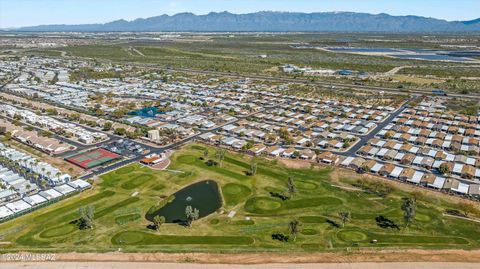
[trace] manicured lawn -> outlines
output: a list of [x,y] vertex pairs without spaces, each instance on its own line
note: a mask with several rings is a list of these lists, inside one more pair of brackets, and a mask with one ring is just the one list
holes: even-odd
[[168,245],[172,244],[189,245],[251,245],[254,241],[251,237],[241,236],[182,236],[162,235],[158,235],[150,233],[134,231],[128,231],[126,232],[121,232],[115,235],[112,239],[112,243],[118,245]]
[[[1,251],[117,251],[120,247],[124,252],[155,251],[183,252],[188,251],[236,252],[241,251],[283,251],[288,252],[344,250],[351,247],[386,248],[458,248],[471,249],[480,247],[480,223],[442,216],[445,209],[454,209],[459,207],[444,200],[427,196],[418,198],[417,216],[408,228],[404,228],[403,213],[401,209],[402,198],[411,195],[396,189],[384,198],[358,191],[348,191],[331,185],[354,183],[352,178],[338,179],[333,183],[330,174],[331,168],[290,169],[274,161],[254,158],[258,165],[257,173],[253,176],[246,175],[253,157],[229,153],[221,164],[208,166],[206,160],[215,160],[215,148],[196,144],[187,146],[173,154],[170,169],[175,172],[153,170],[136,164],[125,167],[102,176],[92,189],[73,197],[0,225],[1,241],[12,242],[2,246]],[[149,209],[163,206],[175,200],[173,194],[189,185],[209,179],[217,183],[222,195],[223,205],[219,210],[194,222],[190,229],[174,223],[163,224],[158,231],[147,228],[150,223],[144,216]],[[94,229],[81,230],[75,225],[69,223],[79,218],[78,209],[87,206],[94,206]],[[297,218],[302,224],[297,240],[285,243],[272,239],[272,234],[281,233],[288,235],[288,222]],[[291,196],[287,192],[287,178],[292,176],[298,191]],[[338,214],[342,211],[351,211],[351,219],[344,228]],[[378,223],[379,215],[398,228],[387,228]],[[207,158],[202,157],[206,148],[209,152]],[[290,199],[281,200],[282,195]]]

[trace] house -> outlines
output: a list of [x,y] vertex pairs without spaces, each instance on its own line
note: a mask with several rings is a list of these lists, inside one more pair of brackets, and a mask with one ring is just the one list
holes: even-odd
[[398,152],[395,150],[391,149],[389,150],[384,154],[383,159],[386,160],[393,160],[397,154]]
[[282,157],[288,158],[292,158],[293,154],[296,150],[295,148],[289,148],[285,150],[282,153]]
[[15,214],[13,213],[15,212],[13,212],[8,208],[5,206],[0,206],[0,219],[4,219],[9,217]]
[[371,168],[370,172],[373,173],[377,173],[383,168],[383,164],[379,163],[377,163]]
[[341,162],[341,164],[342,166],[347,167],[349,166],[351,162],[356,158],[350,156],[346,158]]
[[404,154],[400,161],[401,164],[406,165],[410,165],[413,161],[415,159],[415,155],[411,153],[408,153]]
[[411,178],[407,179],[407,181],[415,184],[420,184],[421,181],[425,173],[419,171],[415,171],[415,172]]
[[280,154],[281,154],[286,150],[282,148],[277,146],[272,146],[268,148],[267,147],[266,151],[269,156],[276,157],[280,156]]
[[262,152],[266,150],[266,146],[262,144],[257,144],[253,145],[253,147],[249,149],[250,152],[256,155],[258,155],[262,153]]
[[41,196],[45,198],[50,201],[51,200],[58,198],[62,196],[62,193],[59,192],[53,189],[47,189],[49,190],[42,191],[38,193]]
[[304,149],[300,151],[300,153],[299,157],[304,160],[311,160],[315,159],[316,155],[316,153],[310,149]]
[[358,157],[354,158],[351,162],[350,161],[349,168],[355,169],[353,170],[359,170],[362,166],[363,164],[366,160],[360,157]]
[[368,145],[364,145],[366,146],[362,146],[357,152],[358,154],[366,156],[372,148],[372,146]]
[[451,178],[447,178],[445,181],[445,182],[442,189],[447,191],[451,191],[449,190],[453,187],[456,188],[460,182],[458,180]]
[[3,202],[10,201],[16,198],[18,195],[16,191],[8,189],[3,189],[5,190],[0,190],[0,202]]
[[26,202],[22,200],[20,200],[6,204],[4,205],[14,213],[16,213],[24,211],[29,209],[33,206],[30,205]]
[[461,177],[464,178],[469,179],[473,179],[475,177],[476,173],[476,169],[472,166],[468,165],[464,165],[461,172]]
[[468,195],[474,198],[479,199],[480,199],[480,184],[470,184]]
[[377,163],[375,160],[368,160],[364,162],[361,167],[361,170],[365,172],[370,172],[371,170]]
[[434,179],[433,183],[427,183],[427,187],[429,187],[433,188],[438,189],[438,190],[443,189],[444,184],[445,184],[446,179],[447,178],[438,176]]
[[400,180],[404,181],[411,180],[414,174],[415,174],[415,170],[411,168],[404,168],[399,177]]
[[22,199],[29,204],[29,205],[34,206],[41,204],[48,201],[47,200],[47,199],[43,197],[38,194],[34,194],[36,195],[29,196]]
[[427,186],[429,184],[433,184],[436,178],[436,176],[434,174],[430,173],[425,173],[420,181],[421,184],[425,186]]
[[391,164],[392,163],[387,163],[383,165],[383,166],[378,173],[382,176],[387,177],[392,173],[395,168],[395,165]]
[[453,183],[450,189],[450,190],[459,194],[466,195],[468,194],[469,190],[469,184],[463,183],[459,181],[457,181]]
[[387,176],[393,178],[398,178],[404,169],[404,168],[396,166],[395,167],[392,172]]
[[327,152],[329,151],[321,153],[317,156],[317,159],[318,161],[326,164],[330,164],[334,165],[338,163],[339,159],[338,156],[337,156],[331,152]]

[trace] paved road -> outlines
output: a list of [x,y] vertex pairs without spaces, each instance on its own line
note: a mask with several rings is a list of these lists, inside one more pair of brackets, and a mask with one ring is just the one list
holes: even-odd
[[[421,90],[410,88],[402,88],[401,90],[396,88],[382,87],[374,86],[358,85],[334,82],[316,81],[318,80],[312,81],[307,78],[291,78],[279,76],[258,75],[252,74],[244,74],[224,72],[181,68],[162,68],[152,64],[134,64],[136,65],[172,71],[180,71],[200,74],[246,78],[260,80],[278,81],[283,82],[313,84],[329,88],[335,87],[336,90],[347,89],[351,89],[351,88],[374,92],[384,91],[392,94],[407,95],[414,93],[424,95],[433,95],[429,90]],[[469,95],[449,93],[449,97],[471,98],[480,100],[480,95]]]
[[16,262],[2,263],[2,269],[115,269],[183,269],[250,269],[385,269],[401,269],[405,268],[412,269],[448,269],[455,268],[470,269],[479,268],[479,263],[461,263],[447,262],[443,263],[433,262],[412,262],[366,263],[326,263],[270,264],[206,264],[184,263],[166,263],[144,262],[42,262],[38,263]]
[[[168,71],[177,71],[219,76],[224,76],[253,79],[297,83],[304,83],[313,84],[326,87],[330,87],[334,86],[338,89],[348,89],[352,88],[375,92],[383,91],[394,94],[404,95],[408,95],[412,93],[424,95],[435,95],[427,90],[420,90],[412,88],[403,88],[402,91],[396,88],[360,85],[332,82],[318,81],[316,80],[312,81],[308,78],[293,78],[282,76],[274,76],[236,73],[215,71],[184,68],[168,68],[159,66],[156,64],[149,64],[132,62],[128,64],[142,67],[153,68]],[[449,93],[449,97],[470,98],[480,100],[480,95],[469,95]],[[81,60],[84,59],[94,59],[87,57],[71,56],[68,58]],[[111,63],[116,61],[100,59],[101,62],[106,62]]]
[[[182,145],[191,141],[195,139],[199,136],[205,133],[210,132],[214,132],[226,125],[236,123],[239,119],[238,117],[236,120],[230,121],[222,124],[210,129],[203,131],[191,136],[184,139],[168,145],[161,147],[150,147],[150,152],[147,154],[155,153],[160,154],[168,150],[180,147]],[[141,155],[131,159],[126,159],[118,162],[111,165],[94,170],[89,174],[79,177],[85,180],[111,171],[127,165],[133,163],[138,162],[143,159],[147,155]],[[248,116],[241,117],[243,118],[260,112],[260,111],[249,114]]]
[[403,112],[408,106],[404,104],[382,122],[377,124],[377,127],[375,128],[365,136],[361,136],[359,141],[354,145],[347,151],[346,152],[338,153],[340,155],[346,156],[350,156],[354,157],[356,152],[363,146],[379,132],[385,127],[392,122],[392,120]]
[[[326,149],[318,149],[322,152],[326,151],[330,151],[338,155],[348,157],[355,157],[358,150],[363,146],[368,143],[369,140],[375,137],[375,135],[391,122],[396,117],[402,113],[408,106],[404,104],[383,121],[377,124],[377,126],[366,135],[362,136],[359,136],[360,138],[354,145],[347,150],[342,152],[338,151],[334,151]],[[314,149],[310,147],[299,146],[295,146],[295,148],[300,150],[307,149]]]

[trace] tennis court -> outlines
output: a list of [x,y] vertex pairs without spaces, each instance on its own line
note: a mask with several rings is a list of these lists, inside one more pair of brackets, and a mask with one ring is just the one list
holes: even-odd
[[85,169],[89,169],[121,158],[121,156],[117,154],[104,149],[94,149],[89,151],[80,153],[66,158],[67,161],[72,163]]

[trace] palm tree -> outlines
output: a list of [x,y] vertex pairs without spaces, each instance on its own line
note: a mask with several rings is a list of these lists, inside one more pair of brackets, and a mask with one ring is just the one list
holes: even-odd
[[341,219],[342,223],[342,227],[344,227],[346,222],[349,222],[351,218],[351,213],[349,211],[345,211],[343,212],[339,212],[338,214]]
[[199,210],[195,208],[191,208],[193,207],[189,205],[190,206],[187,206],[185,210],[186,218],[186,223],[187,227],[191,227],[191,225],[193,221],[198,219],[199,217]]
[[256,174],[257,170],[257,163],[253,161],[252,161],[249,173],[252,177],[253,176]]
[[160,230],[160,226],[164,224],[165,222],[165,218],[166,217],[157,215],[153,218],[153,222],[156,229],[158,231]]
[[402,205],[401,208],[404,212],[405,227],[408,227],[410,223],[414,220],[416,213],[417,204],[416,206],[416,200],[412,198],[405,198],[402,200],[404,200]]
[[288,176],[290,177],[288,177],[287,186],[287,190],[291,198],[293,195],[293,194],[297,192],[297,189],[294,182],[293,177]]
[[295,220],[290,221],[288,225],[289,232],[292,237],[295,242],[296,240],[297,235],[300,231],[302,223],[296,219],[293,219]]

